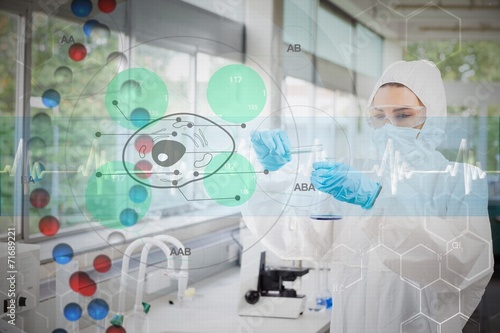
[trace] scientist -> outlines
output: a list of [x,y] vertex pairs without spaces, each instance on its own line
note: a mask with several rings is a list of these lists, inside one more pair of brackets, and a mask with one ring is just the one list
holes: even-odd
[[[326,192],[335,198],[343,218],[336,221],[311,220],[295,207],[272,208],[270,204],[263,205],[258,195],[247,206],[243,216],[249,228],[264,244],[284,259],[304,259],[329,263],[331,271],[329,284],[333,298],[331,332],[359,333],[376,332],[460,332],[480,301],[493,270],[491,234],[487,209],[487,188],[485,174],[474,166],[449,161],[435,149],[444,138],[447,109],[445,94],[439,70],[429,61],[399,62],[389,66],[378,81],[368,102],[367,118],[373,130],[373,141],[379,156],[374,160],[313,163],[310,179],[316,190]],[[264,168],[272,171],[272,177],[259,180],[260,189],[268,198],[287,192],[290,176],[291,146],[285,131],[277,129],[253,133],[252,142],[256,156]]]

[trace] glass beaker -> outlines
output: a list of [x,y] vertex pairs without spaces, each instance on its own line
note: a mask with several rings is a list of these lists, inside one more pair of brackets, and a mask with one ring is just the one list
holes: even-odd
[[316,279],[314,287],[314,292],[307,296],[307,307],[309,311],[319,312],[328,309],[332,307],[332,295],[328,288],[328,270],[326,264],[320,263],[316,263],[315,268],[314,274]]
[[[338,220],[343,218],[338,212],[335,206],[335,200],[332,195],[321,191],[317,189],[314,189],[311,202],[309,215],[311,219],[318,220]],[[321,160],[326,162],[335,160],[332,158],[322,158]]]
[[322,296],[320,282],[320,273],[319,266],[316,262],[315,270],[311,273],[315,274],[315,282],[314,287],[313,285],[314,290],[312,293],[307,295],[307,309],[310,311],[318,312],[325,309],[325,303],[326,303]]
[[320,262],[319,267],[319,274],[320,274],[318,302],[327,309],[331,308],[333,304],[332,295],[329,289],[329,269],[327,263]]

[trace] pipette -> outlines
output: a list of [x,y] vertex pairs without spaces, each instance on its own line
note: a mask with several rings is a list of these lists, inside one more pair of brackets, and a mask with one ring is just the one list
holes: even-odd
[[291,154],[299,154],[317,152],[321,152],[323,149],[323,145],[321,144],[315,144],[311,145],[301,146],[291,148]]

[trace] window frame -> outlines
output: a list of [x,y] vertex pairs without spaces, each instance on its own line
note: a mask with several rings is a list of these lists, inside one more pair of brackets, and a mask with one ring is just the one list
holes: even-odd
[[[18,37],[16,45],[16,53],[21,59],[16,60],[16,68],[15,91],[14,96],[15,100],[14,119],[14,154],[13,158],[19,154],[21,154],[17,170],[14,170],[14,178],[19,179],[26,174],[24,165],[26,158],[24,153],[18,149],[20,141],[23,140],[25,127],[24,114],[25,106],[28,102],[25,93],[29,80],[29,73],[25,69],[24,60],[30,57],[29,52],[26,47],[23,38],[19,38],[19,36],[28,36],[29,32],[26,28],[26,18],[29,8],[23,1],[13,3],[6,3],[0,4],[0,10],[11,15],[17,16],[17,23],[16,32]],[[16,240],[24,235],[23,215],[23,204],[24,200],[15,198],[23,198],[25,191],[25,186],[20,182],[14,180],[12,222],[12,226],[15,230]],[[3,241],[7,239],[7,234],[0,234],[0,240]],[[18,170],[22,170],[21,174]]]
[[[95,222],[86,223],[82,217],[82,225],[64,228],[58,232],[55,236],[49,237],[39,234],[30,234],[29,227],[29,192],[28,185],[17,182],[16,203],[18,212],[14,214],[18,239],[28,243],[36,243],[41,245],[41,262],[51,261],[51,251],[54,246],[62,241],[71,243],[75,254],[83,253],[91,249],[102,248],[108,245],[105,235],[117,230],[109,229]],[[32,62],[32,32],[34,13],[39,11],[43,12],[50,18],[54,13],[55,9],[50,6],[34,9],[31,3],[22,0],[15,3],[4,3],[0,5],[0,10],[19,16],[18,27],[18,35],[24,37],[18,39],[18,54],[23,56],[17,63],[17,72],[19,76],[16,81],[16,116],[19,120],[16,124],[15,134],[16,143],[29,137],[31,88],[31,67],[27,67],[22,64]],[[221,212],[214,213],[209,205],[208,209],[199,210],[192,216],[173,215],[165,218],[156,218],[148,222],[143,234],[124,238],[126,243],[141,237],[152,235],[169,230],[176,230],[191,226],[211,220],[240,214],[240,207],[227,207]],[[160,41],[158,46],[164,48],[185,53],[189,50],[190,60],[190,72],[188,85],[189,96],[193,106],[191,112],[197,113],[195,100],[197,87],[196,78],[197,55],[200,50],[195,46],[169,44],[167,48]],[[244,64],[244,24],[234,23],[239,25],[242,32],[241,41],[238,47],[243,55],[241,59],[232,59]],[[125,38],[128,38],[129,48],[135,38],[128,25],[124,31]],[[185,3],[180,5],[186,8],[195,10],[202,15],[207,15],[204,10]],[[93,241],[84,243],[78,241],[82,236],[89,235],[95,236],[96,232],[102,237],[85,237]],[[55,16],[62,19],[71,20],[71,16],[63,10]],[[23,156],[23,166],[21,176],[26,176],[28,172],[26,156]],[[221,56],[213,50],[202,50],[210,55]],[[213,21],[218,19],[217,14],[209,13]],[[232,24],[229,19],[224,18],[224,24]],[[133,1],[129,1],[128,9]]]

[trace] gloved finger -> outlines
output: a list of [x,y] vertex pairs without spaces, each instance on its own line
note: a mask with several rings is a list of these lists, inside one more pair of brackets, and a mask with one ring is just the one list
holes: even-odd
[[269,148],[262,142],[261,137],[261,132],[254,132],[251,138],[252,145],[256,153],[259,158],[263,158],[269,154]]
[[274,134],[272,137],[274,144],[274,154],[280,156],[284,156],[285,154],[285,149],[281,140],[278,133],[274,133]]
[[326,161],[318,161],[313,163],[312,167],[315,169],[331,169],[342,163],[337,162],[333,160],[328,160]]
[[325,186],[329,186],[329,184],[331,181],[331,177],[327,176],[329,175],[323,176],[316,174],[311,174],[310,180],[314,187]]
[[274,138],[275,134],[271,131],[263,131],[265,132],[261,132],[261,134],[260,138],[262,142],[269,150],[274,151],[276,150],[276,144]]
[[330,193],[330,189],[338,187],[342,185],[346,178],[344,173],[340,173],[340,174],[330,169],[318,169],[312,171],[310,179],[320,185],[328,188]]
[[327,186],[322,185],[322,184],[317,182],[313,180],[311,180],[312,185],[314,186],[315,190],[321,191],[327,193],[329,193],[329,187]]
[[263,132],[261,131],[257,131],[253,130],[251,134],[251,142],[254,143],[259,144],[263,144],[262,137]]
[[311,173],[311,175],[315,176],[317,178],[328,178],[332,176],[332,173],[330,169],[314,169]]
[[291,149],[291,145],[287,132],[284,131],[280,129],[278,132],[278,136],[280,137],[284,150],[284,151],[286,154],[290,153]]
[[315,189],[319,189],[319,188],[323,187],[323,185],[318,178],[312,175],[311,175],[310,179],[311,183],[314,187]]

